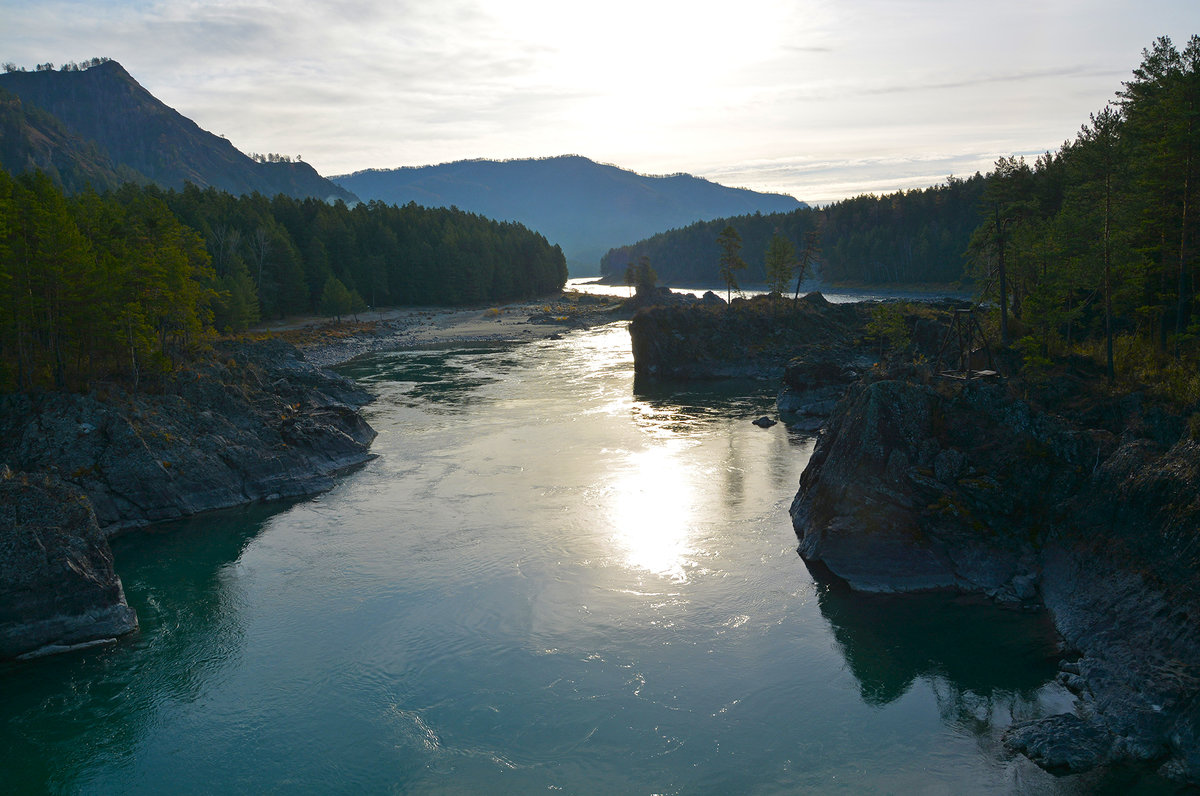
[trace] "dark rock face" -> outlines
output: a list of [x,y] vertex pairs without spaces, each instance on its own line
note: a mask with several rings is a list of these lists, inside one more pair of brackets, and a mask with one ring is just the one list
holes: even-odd
[[334,473],[369,459],[368,446],[376,434],[356,412],[371,397],[349,381],[310,365],[295,348],[278,341],[228,345],[219,352],[219,360],[180,373],[159,392],[134,394],[114,387],[107,394],[7,396],[0,405],[0,461],[27,473],[0,482],[0,659],[42,649],[52,651],[125,633],[137,626],[135,616],[126,604],[104,534],[210,510],[266,500],[314,494],[331,486]]
[[795,356],[816,351],[839,351],[844,360],[869,317],[870,304],[831,304],[818,294],[811,294],[796,302],[762,297],[735,300],[727,306],[715,295],[683,305],[648,306],[635,313],[629,326],[636,371],[639,375],[673,379],[713,379],[737,377],[782,377],[786,363]]
[[[1015,538],[992,529],[1008,527],[1016,518],[1014,494],[1024,487],[1037,489],[1046,485],[1045,468],[1027,466],[1023,458],[1029,439],[1013,434],[993,434],[997,447],[986,461],[965,454],[1001,419],[988,416],[1000,388],[972,387],[980,394],[962,402],[947,401],[931,388],[899,381],[882,381],[854,389],[838,407],[803,476],[792,514],[805,559],[818,559],[857,590],[890,592],[954,587],[985,592],[1004,600],[1018,601],[1017,590],[1028,593],[1034,567],[1032,538]],[[1068,492],[1074,484],[1068,478],[1061,491]]]
[[65,649],[125,634],[137,628],[135,612],[127,605],[119,579],[114,572],[112,554],[84,494],[57,479],[43,475],[13,474],[6,470],[0,481],[0,659]]
[[1010,749],[1023,753],[1047,771],[1057,775],[1063,775],[1085,772],[1109,761],[1114,741],[1113,735],[1101,726],[1071,714],[1061,714],[1037,721],[1022,723],[1010,729],[1005,738],[1005,743]]
[[817,430],[833,412],[839,399],[844,395],[848,387],[859,379],[861,372],[870,367],[870,361],[845,349],[815,349],[795,357],[786,366],[777,400],[778,411],[788,416],[790,426]]
[[[996,385],[928,386],[908,381],[882,381],[851,387],[818,442],[791,510],[803,558],[819,563],[858,591],[891,592],[949,589],[985,594],[1003,602],[1044,604],[1068,648],[1081,657],[1062,665],[1061,680],[1080,697],[1080,716],[1061,716],[1012,728],[1006,743],[1055,773],[1079,772],[1108,762],[1153,762],[1177,780],[1200,783],[1200,522],[1200,446],[1187,439],[1168,447],[1152,438],[1077,427],[1061,417],[1042,414]],[[1112,425],[1132,428],[1144,423],[1131,415]]]
[[313,494],[330,487],[333,473],[369,459],[368,446],[376,434],[355,411],[370,398],[350,382],[311,366],[295,349],[278,341],[252,345],[234,345],[220,352],[224,364],[212,363],[178,374],[161,394],[134,394],[114,388],[109,394],[17,396],[5,397],[0,419],[0,459],[23,471],[54,473],[89,497],[100,525],[106,532],[257,501]]

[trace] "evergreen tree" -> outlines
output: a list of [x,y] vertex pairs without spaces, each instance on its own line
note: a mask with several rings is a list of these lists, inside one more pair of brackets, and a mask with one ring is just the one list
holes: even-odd
[[342,316],[351,313],[354,309],[354,298],[350,290],[334,275],[330,274],[327,279],[322,292],[319,305],[320,312],[327,316],[334,316],[339,323]]
[[774,295],[783,295],[797,266],[795,246],[790,240],[776,233],[768,245],[764,264],[769,292]]
[[727,289],[727,301],[731,301],[732,291],[739,290],[737,279],[737,273],[747,267],[746,262],[741,258],[740,253],[742,243],[741,238],[736,229],[731,225],[726,225],[716,240],[720,251],[719,274]]
[[990,175],[983,198],[984,222],[973,235],[970,246],[978,262],[985,264],[985,271],[997,288],[1001,340],[1006,344],[1010,341],[1009,320],[1009,283],[1008,260],[1010,243],[1018,225],[1029,216],[1031,207],[1031,171],[1023,157],[1002,157],[995,163],[995,171]]

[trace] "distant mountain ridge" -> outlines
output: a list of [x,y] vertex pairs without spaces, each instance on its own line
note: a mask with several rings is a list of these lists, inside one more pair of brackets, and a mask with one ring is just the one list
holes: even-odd
[[[1,161],[5,167],[17,173],[55,160],[69,161],[68,170],[93,176],[95,188],[109,187],[107,169],[122,182],[136,176],[169,188],[182,188],[185,182],[226,191],[235,195],[257,192],[271,196],[281,193],[298,198],[310,197],[356,201],[356,196],[319,175],[310,165],[300,162],[258,162],[243,153],[225,139],[208,132],[150,94],[118,62],[107,61],[83,70],[0,73],[0,88],[19,98],[24,108],[7,108],[12,118],[24,110],[25,118],[0,129],[5,136],[0,154],[12,149],[17,162]],[[55,128],[61,141],[63,131],[87,144],[94,144],[93,151],[69,155],[53,154],[45,124],[31,124],[27,118],[32,107],[52,116],[62,127]],[[10,143],[10,132],[21,135]]]
[[403,205],[411,201],[426,206],[451,206],[501,220],[516,221],[539,232],[562,247],[574,275],[599,274],[600,259],[609,249],[699,221],[746,214],[786,212],[807,206],[791,196],[731,188],[689,175],[649,176],[595,162],[579,155],[505,161],[467,160],[437,165],[386,170],[372,169],[330,178],[363,199]]

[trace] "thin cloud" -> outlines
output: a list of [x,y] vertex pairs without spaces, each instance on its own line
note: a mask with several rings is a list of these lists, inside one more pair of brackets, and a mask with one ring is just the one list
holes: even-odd
[[871,95],[967,88],[990,84],[1019,84],[1047,80],[1080,77],[1112,77],[1128,74],[1122,71],[1079,66],[1074,66],[992,75],[983,75],[964,79],[944,81],[932,81],[914,84],[906,83],[895,83],[884,86],[871,87],[863,89],[862,93]]
[[818,199],[855,191],[917,187],[914,181],[989,168],[996,155],[1054,149],[1110,98],[1156,36],[1166,33],[1181,41],[1200,28],[1200,5],[1191,0],[1145,0],[1134,8],[1119,0],[1019,0],[1015,13],[996,15],[976,4],[920,0],[747,0],[732,18],[717,1],[692,3],[687,14],[660,0],[615,0],[603,9],[539,0],[211,0],[45,0],[0,0],[0,54],[23,65],[112,56],[161,100],[247,151],[298,153],[326,174],[483,157],[523,157],[575,152],[647,173],[693,172],[711,179]]

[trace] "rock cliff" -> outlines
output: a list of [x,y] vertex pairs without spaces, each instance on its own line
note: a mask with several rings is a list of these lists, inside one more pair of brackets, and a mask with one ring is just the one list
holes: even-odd
[[708,301],[688,305],[648,306],[638,311],[631,320],[630,331],[636,374],[671,379],[705,379],[739,377],[781,377],[789,360],[799,354],[837,351],[839,359],[847,359],[869,316],[871,304],[831,304],[816,292],[796,301],[786,300],[773,301],[767,296],[735,300],[730,304]]
[[331,487],[336,472],[366,461],[375,433],[356,411],[371,398],[351,382],[309,364],[296,349],[279,341],[225,344],[210,361],[183,369],[147,393],[112,385],[83,394],[56,393],[6,396],[0,400],[0,463],[19,474],[4,481],[4,513],[0,515],[0,568],[8,568],[3,583],[11,587],[0,600],[0,657],[10,657],[50,644],[67,644],[113,636],[135,627],[112,568],[105,536],[125,529],[247,503],[313,494]]
[[949,589],[986,594],[1001,602],[1045,605],[1069,649],[1059,677],[1079,696],[1078,712],[1011,728],[1005,742],[1052,772],[1069,774],[1112,762],[1153,762],[1169,777],[1200,784],[1200,601],[1197,590],[1200,555],[1200,446],[1135,396],[1115,401],[1094,415],[1108,418],[1099,428],[1042,411],[998,385],[881,380],[852,386],[821,435],[791,510],[802,556],[862,591],[891,592]]
[[330,487],[332,474],[369,458],[368,447],[375,433],[356,412],[370,396],[347,380],[316,368],[291,346],[275,341],[256,344],[232,344],[220,350],[215,360],[181,371],[155,392],[133,393],[119,386],[84,394],[57,393],[6,397],[0,412],[0,460],[16,470],[53,473],[82,491],[89,499],[105,533],[251,502],[312,494]]
[[119,579],[114,572],[112,555],[86,498],[77,490],[50,476],[15,475],[6,469],[0,477],[0,660],[24,655],[58,651],[127,633],[138,626],[133,610],[127,605]]

